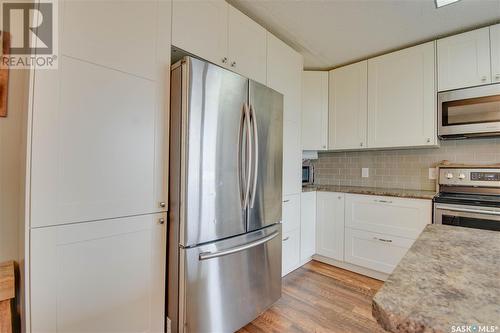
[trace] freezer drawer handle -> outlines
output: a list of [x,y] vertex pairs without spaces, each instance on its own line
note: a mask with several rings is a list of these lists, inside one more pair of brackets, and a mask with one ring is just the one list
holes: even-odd
[[276,231],[271,234],[267,236],[252,242],[239,246],[216,252],[208,252],[200,253],[199,258],[200,261],[219,257],[239,252],[252,248],[265,243],[273,239],[279,235],[279,231]]

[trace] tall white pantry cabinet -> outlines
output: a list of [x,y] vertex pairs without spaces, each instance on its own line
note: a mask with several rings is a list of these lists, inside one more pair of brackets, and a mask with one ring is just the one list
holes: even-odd
[[169,79],[170,74],[171,4],[168,0],[151,1],[59,1],[59,62],[57,70],[34,69],[31,74],[30,104],[28,128],[27,178],[26,195],[26,260],[26,329],[33,332],[80,331],[96,332],[125,331],[158,332],[164,330],[164,304],[166,236]]

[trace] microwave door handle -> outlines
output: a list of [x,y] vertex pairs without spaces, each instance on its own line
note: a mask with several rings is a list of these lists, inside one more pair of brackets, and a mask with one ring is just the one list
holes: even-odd
[[436,205],[436,209],[440,209],[442,210],[468,213],[483,214],[489,215],[500,216],[500,211],[485,210],[479,209],[460,208],[456,207],[449,207],[440,205]]

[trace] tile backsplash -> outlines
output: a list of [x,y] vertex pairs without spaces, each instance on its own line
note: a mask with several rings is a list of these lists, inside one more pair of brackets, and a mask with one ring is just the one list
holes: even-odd
[[[311,161],[315,168],[315,183],[322,185],[368,186],[373,187],[430,190],[435,190],[435,180],[429,180],[429,169],[434,167],[443,160],[447,160],[453,163],[491,164],[500,163],[500,138],[493,139],[479,139],[448,141],[441,141],[440,148],[372,151],[332,152],[319,153],[318,160]],[[369,178],[361,178],[361,168],[369,168]]]

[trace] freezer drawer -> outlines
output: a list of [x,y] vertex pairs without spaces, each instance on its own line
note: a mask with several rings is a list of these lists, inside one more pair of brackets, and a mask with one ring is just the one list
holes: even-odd
[[179,331],[195,333],[209,332],[228,333],[233,332],[250,322],[281,297],[281,225],[277,224],[248,234],[193,248],[181,249],[181,293],[179,301],[180,305],[180,322],[185,324]]

